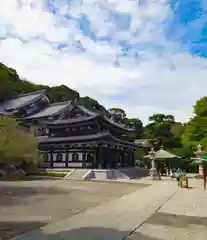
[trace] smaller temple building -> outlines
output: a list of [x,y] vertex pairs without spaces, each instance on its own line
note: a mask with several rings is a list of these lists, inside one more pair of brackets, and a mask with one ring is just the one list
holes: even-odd
[[78,103],[78,99],[74,99],[70,101],[57,103],[52,104],[45,90],[37,92],[22,95],[17,98],[0,104],[0,115],[13,115],[26,124],[37,138],[39,147],[45,166],[52,168],[97,168],[101,169],[133,167],[135,164],[134,152],[138,146],[126,135],[134,130],[125,127],[114,122],[95,110],[86,108]]

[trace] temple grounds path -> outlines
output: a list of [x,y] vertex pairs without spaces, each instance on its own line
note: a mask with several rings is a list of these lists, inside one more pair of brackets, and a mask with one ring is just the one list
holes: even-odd
[[136,190],[117,199],[105,203],[96,207],[91,208],[81,213],[71,217],[63,219],[52,224],[47,225],[36,231],[29,232],[24,235],[14,238],[16,240],[30,240],[37,239],[41,240],[52,239],[89,240],[104,239],[119,240],[129,235],[133,230],[137,228],[155,212],[163,204],[176,192],[177,187],[175,183],[163,181],[141,189]]
[[207,190],[203,190],[203,181],[201,180],[190,179],[189,183],[190,187],[189,189],[182,189],[178,188],[175,194],[157,211],[153,214],[127,239],[130,240],[186,240],[194,240],[196,239],[203,240],[207,239]]
[[25,232],[42,227],[47,224],[55,222],[62,219],[67,218],[82,212],[90,208],[110,201],[135,191],[138,191],[147,186],[142,184],[117,183],[99,182],[80,181],[60,180],[42,180],[40,181],[13,182],[0,182],[0,240],[7,239]]
[[[182,189],[178,188],[176,183],[172,181],[166,180],[156,182],[146,187],[133,190],[133,191],[118,198],[103,202],[100,206],[91,207],[82,212],[44,226],[38,229],[16,237],[11,240],[32,240],[36,239],[41,240],[67,240],[94,240],[98,239],[103,240],[171,240],[192,239],[206,240],[207,232],[207,191],[203,190],[203,185],[201,180],[190,179],[190,189]],[[145,180],[143,179],[137,182],[150,182],[149,177]],[[118,183],[113,183],[122,186]],[[130,184],[135,186],[137,184]]]

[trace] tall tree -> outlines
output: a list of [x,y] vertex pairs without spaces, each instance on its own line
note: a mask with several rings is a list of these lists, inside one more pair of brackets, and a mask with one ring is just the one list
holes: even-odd
[[176,146],[177,146],[178,142],[176,141],[175,140],[172,131],[172,127],[175,123],[174,116],[170,115],[160,114],[155,114],[149,117],[149,119],[150,123],[146,126],[145,125],[143,136],[144,137],[152,140],[153,145],[158,148],[162,145],[167,148],[172,148]]
[[160,114],[155,114],[151,116],[150,115],[149,120],[150,122],[159,123],[173,123],[174,121],[174,116],[170,115]]
[[143,130],[143,124],[141,120],[137,118],[129,118],[131,119],[125,118],[124,122],[126,127],[131,128],[135,130],[135,133],[133,134],[134,136],[134,138],[141,138],[141,137]]
[[207,140],[206,142],[207,136],[207,97],[204,97],[199,100],[198,100],[194,106],[194,117],[186,124],[185,129],[183,136],[183,140],[184,144],[192,145],[190,146],[195,146],[196,144],[201,143],[203,144],[205,149],[207,150]]

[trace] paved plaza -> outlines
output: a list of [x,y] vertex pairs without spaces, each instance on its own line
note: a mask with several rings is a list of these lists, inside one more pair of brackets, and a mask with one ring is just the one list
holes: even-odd
[[[97,182],[47,181],[41,182],[41,186],[45,188],[46,193],[36,194],[31,194],[21,202],[18,198],[19,204],[23,209],[28,202],[28,199],[33,198],[33,203],[37,202],[33,207],[33,213],[31,209],[28,219],[22,211],[18,221],[12,214],[12,210],[10,210],[10,225],[12,221],[12,216],[14,217],[16,226],[31,226],[32,223],[41,222],[37,229],[32,231],[28,228],[26,233],[12,238],[12,240],[64,240],[68,239],[73,240],[94,240],[98,239],[103,240],[119,240],[123,239],[128,240],[170,240],[197,239],[202,240],[206,239],[207,233],[207,190],[203,190],[203,184],[202,180],[189,179],[190,189],[184,189],[178,188],[176,182],[165,179],[161,181],[155,181],[150,186],[151,181],[147,178],[127,183],[109,183]],[[42,212],[43,222],[37,219],[32,219],[30,214],[39,213]],[[23,182],[21,186],[29,184],[31,189],[39,184],[39,182],[34,181],[29,183]],[[43,215],[51,216],[52,220],[46,222]],[[4,217],[1,210],[0,214],[2,223],[6,213],[4,209]],[[51,188],[56,189],[56,193],[50,194]],[[38,204],[38,198],[43,198],[43,194],[45,199]],[[38,205],[39,209],[45,200],[44,206],[37,213]],[[15,201],[7,205],[11,207],[15,206]],[[77,210],[85,204],[82,210]],[[73,209],[79,203],[79,208]],[[67,207],[70,206],[70,211],[67,211]],[[12,236],[7,235],[7,239]],[[83,192],[87,192],[86,196]],[[51,200],[54,196],[55,200]],[[3,206],[7,206],[5,202]],[[79,194],[74,194],[79,191]],[[75,211],[71,214],[71,211]]]
[[49,223],[55,222],[61,219],[67,218],[82,212],[88,209],[120,197],[148,186],[143,184],[115,183],[102,182],[82,181],[58,180],[38,180],[36,181],[14,182],[0,182],[0,239],[7,239],[21,233],[41,227]]

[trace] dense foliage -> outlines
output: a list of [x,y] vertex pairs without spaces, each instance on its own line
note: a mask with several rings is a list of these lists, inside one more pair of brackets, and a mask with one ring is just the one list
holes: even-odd
[[34,165],[38,164],[40,159],[38,150],[37,149],[37,142],[35,137],[28,131],[16,121],[16,119],[9,117],[2,117],[1,115],[0,120],[0,166],[4,167],[6,169],[10,169],[10,167],[14,166],[18,166],[24,163],[25,164],[34,164]]

